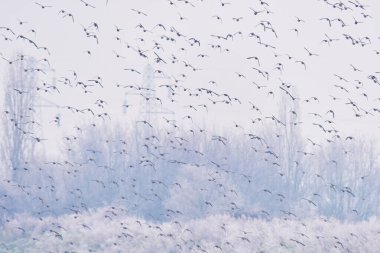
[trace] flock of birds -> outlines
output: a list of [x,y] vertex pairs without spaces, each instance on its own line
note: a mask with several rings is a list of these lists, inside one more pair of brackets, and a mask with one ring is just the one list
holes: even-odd
[[[29,199],[37,200],[35,212],[41,221],[61,200],[58,196],[48,200],[44,192],[57,193],[58,176],[49,175],[47,167],[64,171],[67,187],[63,190],[75,199],[64,210],[79,219],[89,204],[85,202],[85,190],[70,182],[80,178],[93,190],[100,191],[129,184],[130,193],[122,193],[121,199],[130,199],[124,195],[131,194],[136,201],[132,206],[143,205],[151,201],[162,202],[166,195],[161,193],[172,187],[179,191],[185,186],[168,174],[167,166],[192,166],[196,168],[208,167],[207,185],[218,188],[230,201],[224,209],[230,213],[239,209],[239,203],[233,201],[238,194],[235,189],[220,181],[220,177],[236,177],[253,185],[254,177],[248,169],[243,173],[235,171],[232,164],[226,165],[237,141],[202,124],[210,117],[222,118],[223,128],[239,136],[240,140],[250,142],[250,153],[261,154],[262,162],[276,169],[275,178],[291,177],[301,173],[297,167],[303,161],[317,156],[318,151],[329,145],[356,142],[356,136],[346,134],[343,118],[352,122],[374,122],[380,114],[380,82],[376,64],[370,60],[380,57],[379,37],[371,32],[361,34],[375,21],[370,6],[357,0],[327,0],[310,2],[328,13],[313,21],[306,15],[280,17],[287,11],[276,8],[276,3],[269,0],[257,0],[241,3],[216,0],[163,0],[156,3],[165,13],[142,7],[136,8],[130,3],[122,4],[115,0],[73,0],[64,4],[51,0],[24,3],[33,15],[26,21],[23,17],[0,25],[1,43],[0,55],[4,65],[14,70],[16,78],[35,76],[37,81],[11,83],[5,93],[14,101],[4,105],[2,118],[17,137],[37,149],[60,144],[43,135],[43,128],[59,125],[73,133],[62,137],[67,157],[51,158],[41,162],[11,160],[8,168],[11,172],[1,183],[0,211],[12,217],[13,206],[6,205],[18,200],[4,189],[17,191]],[[118,109],[141,110],[136,119],[130,118],[137,144],[131,147],[133,140],[121,137],[93,140],[95,145],[78,146],[86,131],[91,138],[105,130],[114,129],[125,115],[120,115],[111,107],[115,103]],[[272,139],[283,139],[290,132],[295,134],[302,125],[304,129],[312,129],[317,135],[303,138],[305,145],[293,147],[297,160],[285,165],[284,153],[272,146]],[[53,35],[41,35],[39,27],[34,26],[39,16],[55,15],[50,25],[67,31],[57,36],[67,38],[58,45],[47,45],[39,39],[54,40]],[[59,101],[58,108],[65,113],[49,118],[48,127],[36,118],[39,97]],[[98,18],[98,12],[114,6],[127,7],[124,12],[134,20],[130,24],[111,24],[105,19]],[[126,178],[111,178],[108,173],[113,170],[121,170],[114,164],[106,164],[106,155],[99,147],[114,146],[112,153],[126,160],[122,167]],[[314,175],[336,194],[342,194],[349,198],[356,198],[356,193],[351,186],[327,182],[321,174]],[[339,61],[342,66],[335,66],[329,54],[344,48],[346,54],[366,55],[357,62],[346,62],[343,55]],[[65,69],[60,61],[66,44],[75,48],[70,52],[71,62],[77,69]],[[299,76],[319,78],[330,83],[315,87],[298,84]],[[311,208],[319,208],[318,193],[297,199]],[[264,186],[262,193],[282,202],[291,197]],[[178,251],[207,251],[198,245],[184,241],[177,246]],[[53,223],[47,233],[62,241],[65,228]],[[160,81],[155,87],[140,81],[147,75],[143,67],[147,64],[153,65],[149,78]],[[111,220],[127,210],[113,206],[102,218]],[[149,170],[148,178],[128,177],[128,170]],[[285,244],[293,244],[305,249],[305,234],[301,234]],[[287,209],[279,209],[278,214],[286,219],[297,219],[297,214]],[[32,174],[40,174],[45,180],[29,186],[26,179]],[[206,199],[199,208],[210,211],[218,205],[211,199]],[[165,217],[169,219],[183,215],[181,210],[166,209]],[[214,252],[233,251],[233,245],[215,245]],[[337,237],[332,246],[339,250],[350,251]],[[118,239],[134,237],[121,222],[123,232]],[[273,104],[281,100],[285,111],[278,115]],[[303,44],[310,32],[319,36],[319,40]],[[129,103],[121,103],[115,98],[120,94],[127,94]],[[249,239],[249,234],[243,233],[239,238],[248,245],[255,242]],[[330,62],[329,73],[314,73]],[[260,210],[260,217],[271,217],[270,210]],[[210,158],[208,152],[211,147],[221,151]],[[22,47],[25,52],[14,54],[11,50]],[[267,138],[264,129],[273,129],[272,136]],[[366,180],[370,175],[363,172],[358,181]],[[21,234],[29,233],[22,226],[16,229]],[[161,226],[149,227],[152,231],[162,231]],[[175,234],[159,234],[174,240]],[[337,167],[339,161],[333,158],[329,162]],[[164,107],[176,113],[163,114]],[[345,155],[350,155],[352,150],[340,150]],[[318,31],[310,31],[314,26],[324,28]],[[81,229],[92,230],[84,222]],[[103,70],[93,71],[99,63]],[[317,94],[308,96],[308,88]],[[243,112],[243,119],[233,116]],[[359,211],[354,208],[351,212],[359,216]],[[206,140],[201,146],[198,139]],[[180,220],[175,222],[182,229]],[[138,189],[142,182],[147,185]],[[92,172],[84,168],[95,168]],[[135,221],[143,227],[140,220]],[[288,21],[292,27],[286,27]],[[17,182],[21,178],[26,181]]]

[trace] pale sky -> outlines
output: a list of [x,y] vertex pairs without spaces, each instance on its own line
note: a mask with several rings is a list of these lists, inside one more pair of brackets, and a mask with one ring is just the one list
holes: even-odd
[[[0,39],[0,52],[6,59],[12,59],[18,50],[39,60],[47,58],[55,74],[45,65],[41,65],[49,74],[39,76],[41,82],[52,82],[53,75],[58,81],[62,76],[74,80],[71,69],[78,73],[78,81],[86,82],[101,75],[104,88],[92,87],[90,94],[85,94],[81,88],[69,87],[57,82],[61,93],[41,94],[41,105],[48,104],[47,100],[61,106],[71,106],[79,108],[91,107],[98,113],[106,112],[111,115],[112,123],[123,122],[131,123],[132,119],[142,119],[141,106],[143,99],[140,95],[126,94],[137,92],[127,88],[117,88],[115,84],[144,86],[143,76],[123,69],[130,68],[143,72],[147,64],[151,64],[155,70],[161,70],[167,78],[155,78],[156,95],[162,99],[163,105],[158,102],[154,105],[156,111],[172,110],[176,115],[157,115],[184,121],[183,116],[191,115],[198,126],[205,125],[212,128],[235,131],[234,122],[243,126],[246,133],[254,131],[250,120],[259,117],[265,118],[277,113],[280,98],[284,93],[279,87],[282,81],[292,85],[301,111],[297,117],[302,121],[302,133],[324,144],[326,136],[312,122],[329,127],[325,120],[334,120],[333,127],[341,131],[342,138],[348,135],[358,135],[366,137],[377,137],[380,125],[379,113],[371,110],[372,115],[356,119],[352,107],[346,104],[350,99],[367,111],[380,107],[380,87],[367,78],[371,74],[380,78],[380,56],[375,50],[380,51],[380,34],[379,25],[380,1],[360,1],[367,7],[363,10],[346,1],[342,1],[353,10],[342,11],[328,5],[323,1],[309,0],[269,1],[269,15],[259,1],[230,1],[229,5],[221,6],[220,0],[192,1],[194,7],[184,2],[174,1],[177,6],[171,6],[167,0],[151,0],[135,1],[110,0],[107,6],[104,0],[86,0],[96,8],[87,7],[79,0],[58,1],[54,0],[36,1],[50,7],[42,8],[33,1],[21,0],[2,0],[0,12],[0,26],[12,28],[16,35],[1,29],[0,33],[13,41]],[[51,141],[44,145],[57,146],[57,132],[69,133],[74,125],[93,121],[90,115],[78,117],[66,109],[48,108],[43,107],[40,117],[44,127],[44,136]],[[182,80],[178,84],[190,89],[205,88],[240,99],[242,104],[235,102],[231,105],[219,104],[214,105],[206,97],[194,97],[181,94],[174,97],[177,102],[171,104],[166,97],[167,90],[159,85],[174,84],[175,79]],[[50,55],[19,39],[17,35],[22,35],[32,40],[38,45],[47,47]],[[352,45],[342,34],[347,34],[358,40],[366,41],[366,46]],[[57,112],[61,114],[62,124],[60,129],[49,123]],[[1,80],[6,80],[8,63],[4,60],[0,62]],[[342,28],[340,21],[333,21],[331,28],[323,18],[341,18],[347,26]],[[104,109],[98,108],[93,104],[99,98],[109,103]],[[274,46],[275,50],[258,44],[258,39],[248,35],[252,33],[261,37],[261,42]],[[94,38],[86,37],[83,27],[99,38],[99,45]],[[125,102],[133,105],[126,114],[122,114],[122,106]],[[269,21],[277,36],[267,27],[264,32],[262,21]],[[218,39],[210,35],[223,36],[235,34],[233,39]],[[143,50],[149,58],[143,58],[131,48]],[[262,114],[252,111],[249,101],[259,107]],[[340,39],[328,45],[322,41],[327,39],[326,34],[333,39]],[[168,63],[154,63],[155,53]],[[269,72],[269,79],[265,78],[253,68]],[[169,30],[173,27],[185,37],[180,38]],[[193,37],[201,42],[192,46],[189,41]],[[325,113],[331,109],[335,112],[335,119]],[[317,97],[319,102],[305,103],[312,97]],[[175,38],[176,42],[167,41],[163,35]],[[315,118],[310,113],[319,113],[324,119]],[[73,14],[74,20],[64,14],[60,10]],[[345,92],[334,85],[344,86],[350,92]],[[247,60],[249,56],[259,57],[260,65],[255,59]],[[173,55],[179,60],[175,64],[170,63]],[[99,25],[99,30],[89,26],[94,22]],[[268,87],[258,89],[251,82]],[[334,74],[344,77],[348,82],[339,80]],[[198,104],[207,104],[208,111],[201,108]],[[319,56],[309,56],[306,48]],[[265,10],[256,16],[252,10]],[[222,49],[212,48],[211,44],[221,45]],[[281,71],[275,69],[279,63],[284,67]],[[194,71],[182,61],[200,70]],[[305,61],[306,69],[299,63],[294,61]],[[357,89],[357,79],[364,84]],[[188,105],[197,106],[197,111],[190,109]],[[148,15],[139,14],[131,9],[140,11]],[[117,33],[115,25],[123,29]],[[350,64],[362,71],[354,71]],[[331,95],[340,99],[333,102]],[[86,49],[91,51],[91,56],[85,53]],[[116,58],[115,53],[126,58]],[[222,100],[227,97],[219,97],[214,100]],[[20,20],[27,22],[20,26]],[[180,15],[186,18],[180,21]],[[303,20],[297,23],[297,17]],[[355,25],[355,19],[361,23]],[[161,45],[155,48],[155,42]],[[237,73],[246,76],[240,78]],[[215,17],[222,17],[222,22]],[[199,54],[208,55],[202,58]],[[166,30],[157,24],[162,24]]]

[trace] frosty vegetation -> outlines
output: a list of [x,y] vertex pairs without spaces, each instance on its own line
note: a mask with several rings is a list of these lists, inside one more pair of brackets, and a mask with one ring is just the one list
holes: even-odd
[[[115,133],[105,129],[98,132],[94,129],[83,129],[83,135],[79,131],[70,150],[63,154],[59,161],[51,161],[34,157],[35,162],[21,161],[12,166],[12,178],[4,178],[1,184],[3,213],[2,222],[16,213],[44,211],[36,215],[57,215],[76,212],[111,204],[123,205],[132,214],[155,220],[164,221],[182,217],[189,219],[199,218],[212,214],[226,213],[236,216],[246,215],[268,219],[287,216],[285,212],[292,212],[303,217],[317,216],[356,221],[379,215],[379,172],[375,162],[376,156],[370,142],[356,140],[351,143],[340,141],[333,143],[327,148],[319,148],[313,155],[296,152],[304,149],[304,145],[300,140],[295,147],[292,142],[297,141],[297,133],[280,133],[286,138],[266,137],[271,142],[263,145],[261,152],[253,150],[251,143],[259,141],[251,138],[239,139],[233,135],[224,135],[229,141],[228,147],[218,141],[210,141],[212,137],[199,132],[191,136],[191,143],[187,143],[185,136],[193,134],[177,132],[173,134],[141,133],[123,131],[121,127],[117,127]],[[139,146],[139,139],[148,141],[146,146]],[[272,151],[265,151],[265,145],[270,146]],[[165,154],[165,149],[170,149],[170,155]],[[182,136],[183,140],[178,140],[175,136]],[[129,140],[127,144],[122,140]]]
[[[350,252],[374,252],[380,230],[377,219],[379,215],[380,177],[374,143],[360,138],[355,140],[336,138],[329,145],[322,146],[304,141],[296,124],[289,124],[292,120],[287,112],[289,103],[284,98],[280,112],[281,121],[286,123],[285,127],[275,124],[262,124],[261,130],[254,133],[226,132],[217,137],[199,127],[196,131],[186,131],[187,125],[177,127],[168,121],[159,122],[165,131],[154,131],[148,125],[141,128],[130,126],[78,126],[75,134],[66,137],[59,160],[51,160],[35,147],[40,141],[25,136],[11,116],[14,112],[8,113],[3,121],[6,135],[12,137],[6,142],[2,141],[3,160],[10,163],[2,163],[1,199],[1,247],[11,252],[32,252],[43,249],[47,252],[59,252],[59,248],[77,252],[92,251],[119,252],[124,246],[130,252],[163,252],[194,251],[217,252],[222,249],[232,252],[262,251],[267,252],[304,252],[305,247],[321,252],[350,250]],[[25,109],[32,100],[20,101],[8,95],[7,110],[25,108],[16,115],[27,115],[30,121],[34,112]]]
[[9,242],[2,247],[10,252],[62,252],[62,248],[69,252],[172,252],[312,252],[376,252],[380,245],[378,238],[380,229],[379,221],[375,219],[357,222],[342,222],[335,219],[328,220],[315,218],[308,218],[300,220],[296,218],[276,218],[269,220],[252,218],[244,216],[236,217],[226,214],[210,215],[204,218],[184,221],[174,220],[161,223],[147,220],[136,216],[130,215],[124,207],[107,206],[96,210],[83,211],[79,214],[67,214],[56,218],[49,216],[42,218],[38,218],[28,215],[18,215],[16,219],[7,223],[0,233],[1,238]]
[[[135,17],[119,27],[103,12],[90,12],[100,9],[82,0],[71,3],[56,0],[58,9],[35,2],[39,11],[52,8],[51,27],[45,31],[47,44],[37,36],[33,16],[44,25],[44,14],[34,13],[25,23],[18,18],[13,30],[1,24],[2,43],[21,43],[19,47],[27,51],[12,54],[12,48],[2,49],[0,61],[8,66],[3,81],[4,95],[1,99],[0,142],[0,252],[224,252],[380,252],[380,166],[377,140],[366,134],[348,136],[341,124],[376,121],[379,111],[378,104],[379,72],[356,62],[355,56],[360,55],[368,65],[371,59],[360,51],[351,51],[351,47],[361,49],[375,44],[375,36],[366,37],[365,29],[346,31],[370,17],[358,0],[345,5],[341,2],[315,1],[330,6],[332,13],[320,12],[313,22],[319,25],[302,28],[301,24],[309,22],[284,12],[293,27],[281,25],[285,19],[280,16],[273,24],[280,29],[278,35],[269,18],[272,13],[264,1],[257,2],[258,11],[249,6],[244,7],[251,17],[235,12],[209,13],[209,6],[221,8],[230,4],[217,1],[194,11],[195,5],[213,1],[161,1],[162,3],[190,8],[183,18],[176,8],[171,14],[176,21],[165,20],[166,12],[154,10],[154,15],[129,7],[141,1],[121,1]],[[319,105],[317,86],[298,97],[298,89],[307,79],[310,87],[319,82],[327,82]],[[129,107],[149,107],[153,110],[136,109],[138,116],[120,118],[118,112]],[[44,99],[52,102],[63,114],[53,116],[42,109]],[[314,44],[299,40],[304,32],[317,31],[320,23],[321,28]],[[209,122],[212,114],[230,112],[225,125]],[[43,131],[58,126],[62,127],[63,136],[48,139]],[[338,64],[331,58],[351,54],[352,62],[345,58]],[[315,128],[315,137],[307,136],[301,131],[306,128]],[[340,18],[341,11],[355,8],[356,12]],[[186,27],[178,24],[186,19],[198,21]],[[64,69],[57,69],[49,64],[59,60]],[[63,38],[55,47],[48,37]],[[319,67],[329,68],[330,61],[332,71],[319,74]],[[111,24],[109,32],[106,24],[96,21],[101,17]],[[155,90],[152,83],[155,74],[160,74]],[[327,55],[316,66],[312,59]],[[228,17],[234,26],[222,28]],[[239,112],[244,116],[235,122],[234,114]],[[291,30],[298,44],[287,37]],[[370,47],[371,54],[379,55],[378,49]],[[118,45],[104,43],[105,36]],[[50,155],[49,149],[59,150],[58,155]],[[280,4],[272,12],[278,13],[283,9]],[[198,29],[203,24],[210,23],[208,29]],[[120,102],[126,97],[131,100],[126,105]],[[163,114],[166,109],[176,111],[169,115]],[[106,107],[113,102],[118,109]],[[41,114],[49,118],[47,122],[43,122]],[[209,56],[213,61],[203,63]],[[119,102],[112,101],[119,94]],[[123,11],[119,18],[125,20]]]

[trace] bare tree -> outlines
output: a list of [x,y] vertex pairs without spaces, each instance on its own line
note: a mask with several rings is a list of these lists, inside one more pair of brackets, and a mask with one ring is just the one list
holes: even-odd
[[1,142],[1,154],[2,165],[0,177],[11,179],[16,179],[17,175],[23,174],[16,172],[25,169],[33,154],[33,147],[36,141],[32,138],[36,123],[34,120],[34,106],[37,92],[36,88],[37,80],[37,75],[32,71],[36,65],[36,61],[32,58],[28,57],[23,57],[9,65],[8,75],[5,79],[4,104],[4,109],[2,113],[2,123],[3,127]]
[[[279,105],[278,104],[279,112],[277,116],[272,116],[272,124],[267,126],[264,132],[264,136],[268,143],[269,150],[265,151],[273,154],[271,158],[279,176],[275,177],[276,182],[272,182],[278,191],[285,195],[288,200],[295,201],[300,198],[302,183],[304,176],[302,168],[304,161],[303,155],[299,151],[304,149],[304,143],[302,139],[300,124],[301,122],[301,115],[298,100],[294,100],[285,95],[280,98]],[[296,89],[291,92],[296,94]]]

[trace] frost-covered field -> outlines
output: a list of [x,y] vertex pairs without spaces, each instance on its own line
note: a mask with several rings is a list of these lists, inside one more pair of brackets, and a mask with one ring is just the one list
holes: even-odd
[[28,215],[18,217],[9,221],[2,227],[0,232],[1,252],[145,252],[379,252],[380,244],[380,223],[378,219],[372,219],[368,221],[343,223],[339,221],[317,218],[299,220],[295,218],[275,219],[268,220],[244,217],[232,217],[228,215],[213,215],[200,219],[185,221],[178,221],[159,223],[152,222],[130,215],[123,208],[111,207],[99,209],[75,215],[65,215],[58,217],[35,218]]

